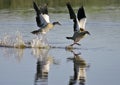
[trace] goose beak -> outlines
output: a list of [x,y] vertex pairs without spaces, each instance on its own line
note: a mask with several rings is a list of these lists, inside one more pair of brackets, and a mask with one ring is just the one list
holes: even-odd
[[88,31],[88,35],[92,35],[89,33]]
[[90,32],[87,31],[87,34],[90,35],[91,35]]
[[62,24],[58,22],[58,25],[60,25]]

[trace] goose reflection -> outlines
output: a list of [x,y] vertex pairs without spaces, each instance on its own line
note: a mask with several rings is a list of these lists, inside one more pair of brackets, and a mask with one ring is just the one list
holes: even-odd
[[69,85],[76,85],[78,82],[79,84],[78,85],[85,85],[86,77],[86,68],[90,66],[86,63],[86,62],[80,55],[81,53],[76,54],[74,51],[70,51],[75,55],[73,56],[75,57],[71,58],[70,57],[66,59],[71,60],[72,60],[74,64],[74,74],[71,78],[70,76]]
[[37,62],[36,71],[34,85],[48,85],[48,75],[50,68],[50,64],[52,63],[53,59],[52,57],[48,55],[49,49],[45,49],[33,48],[33,51],[32,49],[33,53],[32,51],[33,55],[37,58]]
[[24,52],[24,49],[22,48],[3,48],[2,51],[4,56],[6,57],[10,57],[14,56],[17,61],[20,62],[22,60]]

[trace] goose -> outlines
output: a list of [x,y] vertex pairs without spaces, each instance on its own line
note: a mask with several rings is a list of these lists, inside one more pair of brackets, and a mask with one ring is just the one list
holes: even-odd
[[50,23],[50,22],[48,14],[47,4],[46,4],[42,7],[40,7],[40,10],[37,5],[33,0],[33,6],[35,10],[36,14],[36,21],[37,25],[40,29],[32,31],[31,33],[34,34],[38,35],[39,34],[45,34],[50,30],[56,25],[62,25],[58,22],[56,22]]
[[70,39],[74,41],[74,43],[69,46],[71,46],[76,45],[74,44],[81,45],[78,43],[86,34],[90,35],[91,34],[87,31],[85,29],[86,19],[87,21],[85,13],[83,6],[80,7],[78,11],[77,16],[76,15],[72,8],[70,3],[68,3],[70,2],[66,3],[70,16],[70,19],[73,19],[74,25],[73,24],[74,31],[73,29],[74,33],[72,37],[67,37],[65,38]]

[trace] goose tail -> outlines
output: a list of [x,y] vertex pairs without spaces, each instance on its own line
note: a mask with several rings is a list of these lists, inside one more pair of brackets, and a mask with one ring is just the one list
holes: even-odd
[[38,34],[39,32],[39,30],[35,30],[30,33],[34,34]]
[[66,37],[66,39],[72,39],[72,37]]

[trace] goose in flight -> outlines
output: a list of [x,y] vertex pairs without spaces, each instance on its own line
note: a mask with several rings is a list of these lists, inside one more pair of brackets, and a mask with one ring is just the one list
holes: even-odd
[[74,25],[73,24],[74,32],[74,33],[72,37],[67,37],[65,38],[70,39],[74,41],[74,43],[69,46],[71,46],[76,45],[74,44],[80,45],[78,42],[87,34],[91,35],[90,34],[89,32],[85,30],[86,18],[85,12],[83,6],[80,7],[78,11],[77,16],[76,15],[71,6],[69,2],[66,4],[69,11],[70,17],[70,19],[73,19]]
[[45,34],[55,26],[56,24],[61,25],[59,22],[55,22],[51,23],[50,22],[48,14],[47,4],[42,7],[40,7],[40,10],[38,7],[36,3],[34,2],[33,1],[33,6],[36,12],[36,19],[37,25],[40,29],[32,31],[31,33],[34,34],[38,35],[38,34],[42,33],[40,34]]

